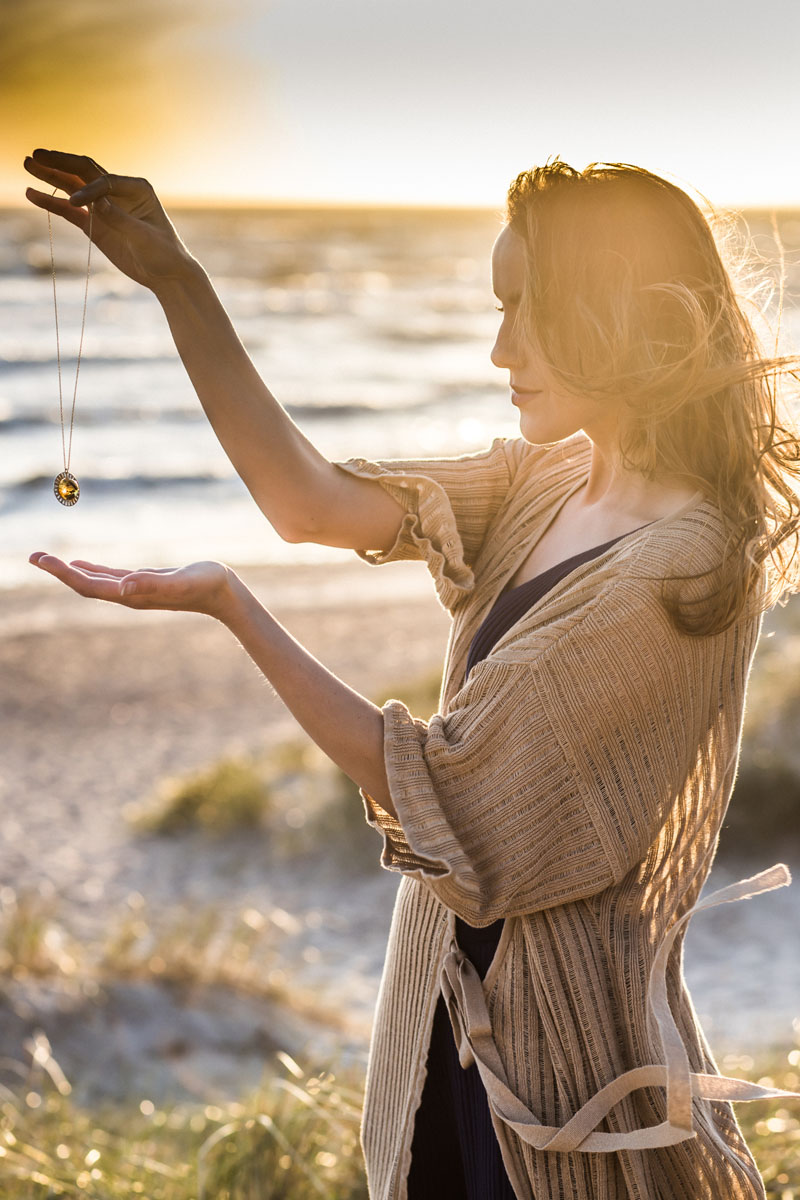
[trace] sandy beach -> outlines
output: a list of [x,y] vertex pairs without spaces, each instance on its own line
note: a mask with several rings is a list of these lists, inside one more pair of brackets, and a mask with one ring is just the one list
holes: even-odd
[[[0,606],[0,662],[4,740],[0,875],[18,887],[49,880],[63,899],[99,894],[100,886],[135,886],[120,858],[130,851],[120,818],[121,807],[150,793],[162,777],[182,774],[233,754],[258,753],[281,739],[306,736],[230,632],[212,619],[196,614],[144,613],[80,597],[42,573],[29,587],[4,593]],[[356,561],[327,568],[245,568],[238,574],[294,637],[348,684],[372,698],[393,685],[412,680],[443,661],[449,623],[420,564],[394,564],[380,571]]]
[[[353,1039],[365,1046],[398,877],[379,868],[380,838],[375,834],[375,871],[349,876],[347,862],[320,859],[303,867],[272,858],[262,838],[234,836],[215,842],[198,833],[176,838],[135,838],[124,818],[125,807],[151,796],[160,780],[200,769],[226,756],[261,755],[278,742],[306,736],[230,632],[211,619],[196,614],[141,613],[77,596],[56,581],[41,575],[26,587],[3,593],[0,605],[0,666],[4,739],[0,817],[0,889],[39,894],[74,938],[91,943],[107,925],[130,914],[131,901],[153,913],[213,906],[231,914],[249,908],[279,917],[280,953],[293,968],[285,983],[316,992],[323,1007],[347,1007]],[[379,702],[443,662],[449,624],[422,565],[401,563],[378,570],[355,560],[324,568],[242,568],[238,574],[294,637],[348,684]]]

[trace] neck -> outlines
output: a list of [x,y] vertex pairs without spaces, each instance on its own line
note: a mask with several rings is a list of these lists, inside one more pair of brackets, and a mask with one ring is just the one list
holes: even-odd
[[573,496],[575,509],[629,515],[634,518],[656,519],[670,509],[684,502],[694,494],[695,489],[679,478],[652,480],[624,465],[617,443],[603,444],[592,439],[592,454],[588,479],[583,487]]

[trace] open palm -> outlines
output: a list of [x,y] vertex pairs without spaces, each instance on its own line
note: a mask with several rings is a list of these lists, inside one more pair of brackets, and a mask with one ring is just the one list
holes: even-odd
[[[121,604],[131,608],[197,612],[220,618],[230,593],[231,571],[224,563],[213,560],[195,562],[183,567],[123,569],[77,560],[67,563],[53,555],[38,550],[31,555],[29,561],[57,578],[80,595]],[[128,590],[130,584],[135,584],[135,590]]]

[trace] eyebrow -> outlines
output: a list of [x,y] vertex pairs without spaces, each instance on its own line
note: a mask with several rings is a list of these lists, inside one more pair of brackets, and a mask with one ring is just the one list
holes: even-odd
[[[507,297],[505,303],[515,304],[519,304],[522,298],[522,292],[515,292]],[[495,297],[502,302],[502,297],[494,290]]]

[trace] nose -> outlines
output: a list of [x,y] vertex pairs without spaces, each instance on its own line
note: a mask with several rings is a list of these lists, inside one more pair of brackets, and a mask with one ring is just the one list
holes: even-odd
[[513,324],[508,315],[504,314],[490,357],[491,361],[496,367],[509,369],[519,365],[519,351],[517,345],[517,340],[513,332]]

